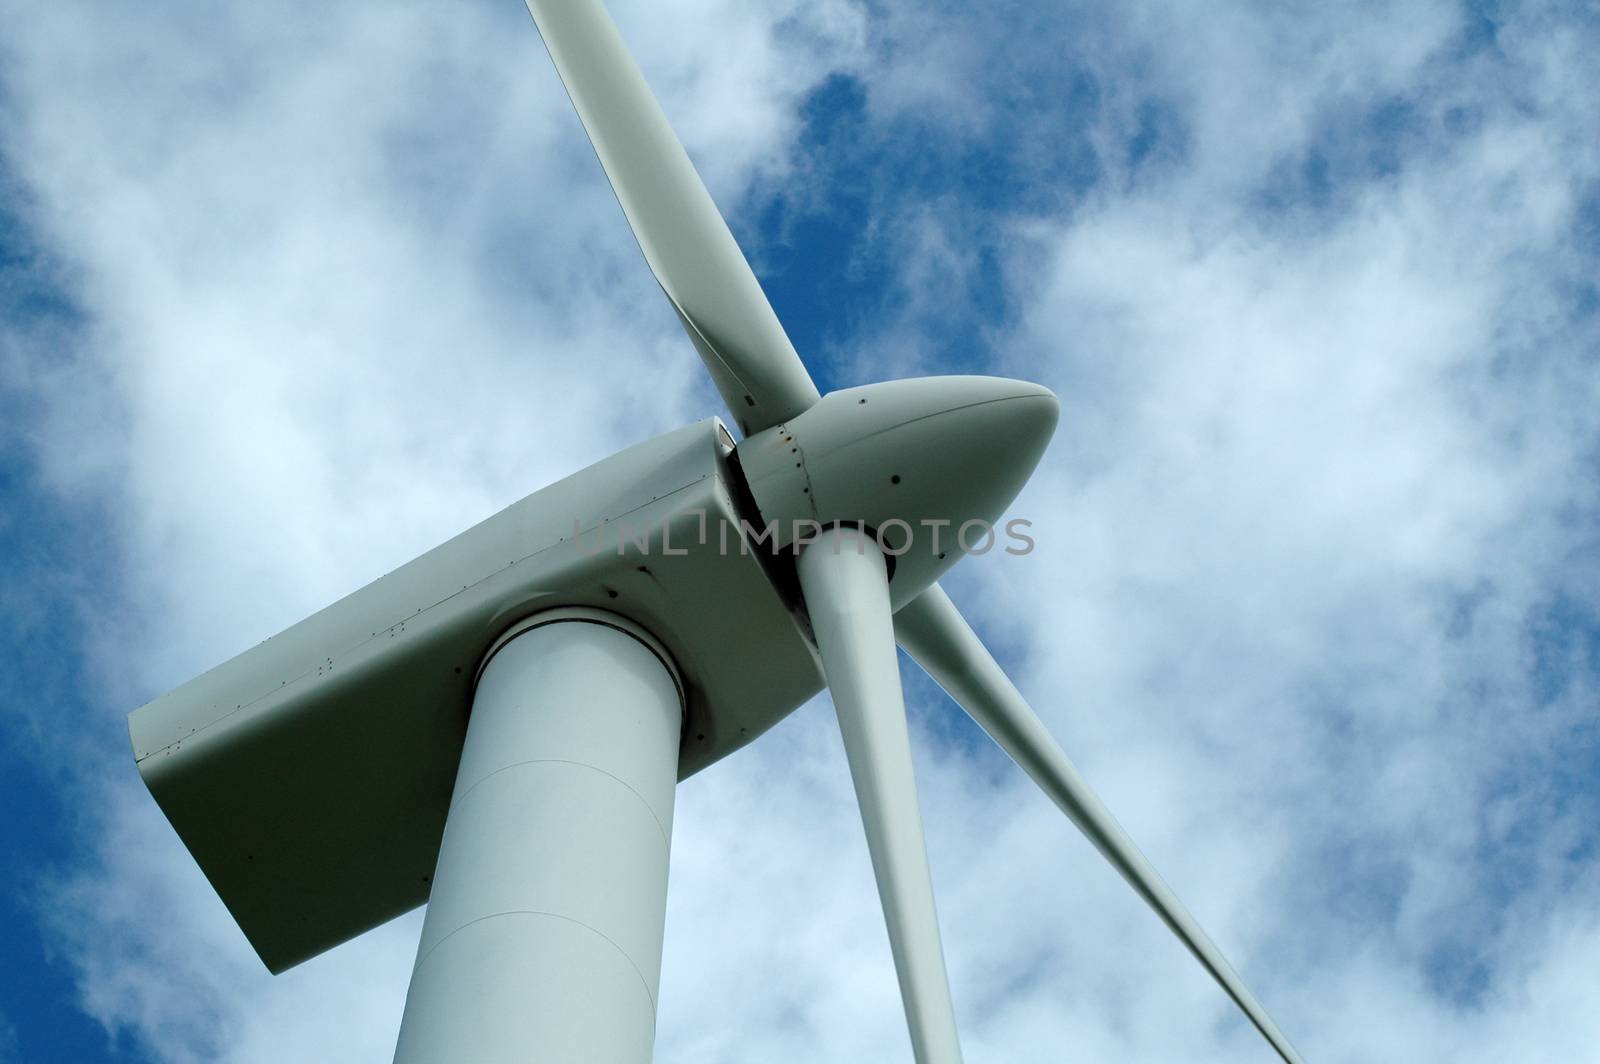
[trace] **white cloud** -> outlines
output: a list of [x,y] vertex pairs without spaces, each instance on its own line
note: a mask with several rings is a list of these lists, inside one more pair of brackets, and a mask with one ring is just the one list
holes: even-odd
[[[1312,1059],[1576,1059],[1594,1039],[1594,785],[1560,756],[1593,756],[1597,666],[1578,642],[1554,661],[1547,616],[1563,591],[1593,624],[1595,326],[1573,310],[1595,254],[1572,237],[1600,167],[1581,61],[1595,34],[1536,9],[1500,28],[1495,48],[1463,49],[1464,15],[1449,5],[1372,5],[1287,19],[1270,6],[929,14],[921,5],[747,4],[618,4],[619,20],[722,203],[815,176],[786,157],[803,92],[837,70],[864,78],[872,129],[888,137],[908,115],[958,143],[1012,122],[1029,180],[1051,183],[1050,141],[1084,134],[1101,177],[1085,198],[976,209],[949,189],[907,210],[877,246],[915,249],[893,283],[940,287],[919,307],[864,326],[893,344],[854,355],[863,375],[928,343],[923,309],[960,300],[975,224],[998,226],[1013,320],[990,329],[998,367],[1057,387],[1066,411],[1056,445],[1016,511],[1036,521],[1037,554],[969,560],[953,583],[1072,753]],[[36,445],[60,487],[108,499],[123,576],[94,639],[96,682],[115,706],[175,684],[560,474],[717,407],[649,276],[519,7],[410,4],[263,11],[182,7],[113,16],[59,3],[7,20],[5,150],[38,200],[34,221],[88,318],[70,368],[15,345],[7,379],[50,405]],[[888,950],[836,729],[821,703],[680,790],[658,1056],[662,1060],[894,1059],[907,1054]],[[990,754],[932,741],[945,709],[916,705],[919,765],[941,914],[969,1059],[1268,1060],[1259,1038],[1052,808]],[[110,713],[86,723],[106,740],[76,801],[100,821],[94,862],[51,895],[48,925],[79,968],[84,1009],[165,1060],[388,1059],[419,922],[416,913],[274,980],[264,973],[134,777]],[[1170,152],[1141,168],[1127,154],[1149,104],[1167,115]],[[1328,153],[1337,194],[1283,199],[1313,148]],[[1397,97],[1415,112],[1406,131],[1375,132],[1362,122]],[[1362,160],[1397,139],[1402,165],[1379,174]]]
[[[1401,48],[1353,66],[1344,46],[1306,56],[1301,78],[1273,72],[1280,55],[1230,48],[1215,91],[1191,97],[1180,112],[1196,142],[1193,161],[1134,191],[1103,195],[1071,220],[1030,226],[1030,256],[1014,268],[1042,276],[1019,347],[1037,353],[1024,367],[1064,395],[1063,432],[1027,499],[1056,537],[1030,571],[993,565],[991,580],[1011,582],[1008,610],[1041,585],[1055,594],[1032,614],[1035,688],[1068,693],[1044,704],[1133,828],[1268,990],[1313,1058],[1358,1059],[1409,1044],[1401,1030],[1431,1031],[1403,1056],[1558,1059],[1533,1032],[1540,1003],[1513,992],[1521,970],[1549,980],[1564,962],[1540,941],[1547,922],[1579,922],[1591,896],[1571,888],[1593,874],[1556,802],[1594,806],[1590,787],[1564,797],[1547,783],[1567,742],[1592,743],[1597,701],[1592,660],[1556,666],[1570,688],[1555,701],[1540,696],[1531,643],[1538,624],[1573,581],[1593,581],[1594,330],[1567,292],[1596,254],[1573,240],[1575,210],[1592,189],[1600,155],[1566,107],[1579,68],[1553,69],[1542,43],[1531,60],[1513,26],[1495,70],[1510,82],[1486,91],[1474,69],[1443,71],[1440,53]],[[1398,174],[1352,179],[1334,208],[1259,209],[1261,191],[1332,114],[1378,106],[1393,94],[1415,99],[1430,124],[1451,107],[1477,108],[1477,129],[1408,151]],[[1258,144],[1252,125],[1221,173],[1207,159],[1241,142],[1223,133],[1238,89],[1266,71],[1303,118]],[[1194,35],[1160,32],[1180,46],[1160,57],[1189,65]],[[1382,998],[1399,987],[1407,997],[1392,1026],[1369,1018],[1399,1009]],[[1540,907],[1534,927],[1512,915],[1521,904]],[[1379,23],[1357,39],[1412,31]],[[1570,623],[1595,624],[1588,603]]]
[[20,1060],[18,1053],[18,1041],[15,1026],[4,1014],[0,1014],[0,1064],[11,1064]]

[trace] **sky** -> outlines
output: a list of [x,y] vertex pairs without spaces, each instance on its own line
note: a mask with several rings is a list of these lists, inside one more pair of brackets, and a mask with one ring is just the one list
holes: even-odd
[[[954,3],[902,0],[613,0],[614,16],[821,388],[952,371],[1020,376],[1056,390],[1063,416],[1051,449],[1010,514],[1034,522],[1035,552],[966,559],[944,583],[1091,782],[1311,1062],[1600,1060],[1600,120],[1588,61],[1600,48],[1600,14],[1587,3]],[[721,411],[720,402],[645,266],[524,9],[513,0],[128,5],[0,0],[0,794],[0,1062],[388,1061],[422,919],[413,912],[275,978],[266,972],[137,779],[124,715],[536,489],[626,446]],[[910,1060],[889,951],[836,723],[825,696],[679,789],[657,1042],[661,1062]],[[941,693],[902,658],[935,891],[968,1061],[1268,1061],[1272,1053],[1142,903]]]

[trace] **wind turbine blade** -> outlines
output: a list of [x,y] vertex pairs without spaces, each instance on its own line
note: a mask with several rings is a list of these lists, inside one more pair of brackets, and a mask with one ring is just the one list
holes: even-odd
[[678,315],[743,433],[750,435],[801,413],[820,396],[732,235],[611,20],[599,0],[525,0],[650,267]]
[[803,550],[798,561],[799,578],[836,710],[865,829],[897,971],[915,1058],[918,1064],[959,1064],[960,1051],[936,914],[913,773],[907,724],[898,672],[884,558],[869,535],[856,536],[851,529],[834,528]]
[[895,632],[900,644],[1040,786],[1174,932],[1288,1064],[1303,1064],[1300,1056],[1215,945],[1097,797],[941,588],[934,584],[894,616]]

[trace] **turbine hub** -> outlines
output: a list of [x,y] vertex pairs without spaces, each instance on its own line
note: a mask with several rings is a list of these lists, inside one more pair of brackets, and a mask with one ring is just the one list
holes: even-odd
[[981,554],[1006,539],[1007,531],[994,526],[1033,471],[1056,426],[1060,407],[1054,394],[1040,385],[992,377],[948,376],[898,380],[831,392],[798,416],[744,439],[735,451],[763,523],[779,548],[798,548],[821,529],[839,524],[862,526],[895,559],[890,599],[896,609],[930,585],[968,550]]

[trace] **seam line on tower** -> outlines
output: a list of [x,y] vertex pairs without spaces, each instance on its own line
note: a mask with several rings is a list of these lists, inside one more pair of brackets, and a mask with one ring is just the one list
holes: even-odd
[[606,770],[593,765],[567,759],[540,758],[525,760],[502,766],[480,778],[453,799],[447,813],[448,818],[481,784],[510,769],[538,764],[562,764],[590,770],[607,777],[624,787],[638,799],[656,825],[664,843],[670,848],[670,836],[649,802],[632,786],[624,780]]
[[442,945],[462,930],[485,921],[507,916],[542,916],[561,920],[587,930],[607,943],[620,954],[639,979],[650,1001],[653,1016],[657,1009],[656,999],[645,976],[625,949],[603,932],[580,920],[563,914],[541,910],[514,909],[480,916],[454,929],[435,943],[415,962],[412,978]]

